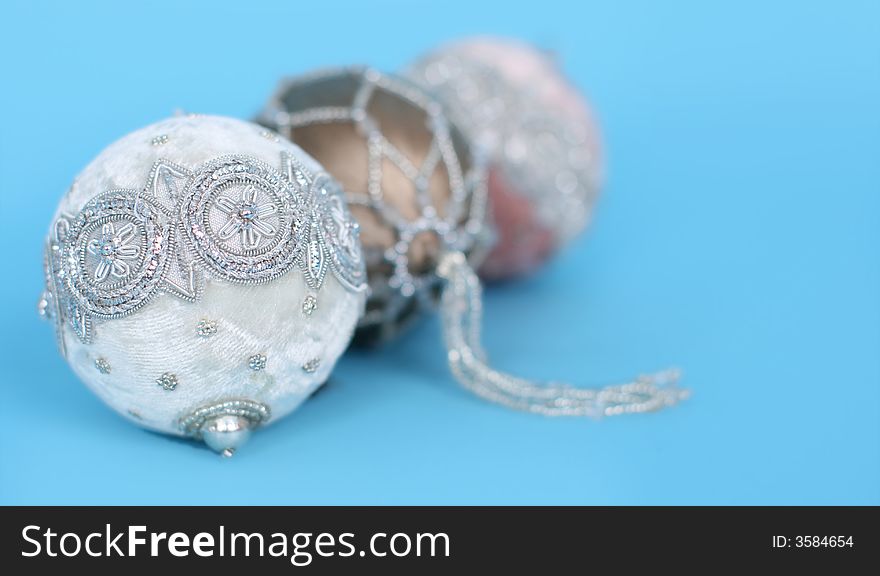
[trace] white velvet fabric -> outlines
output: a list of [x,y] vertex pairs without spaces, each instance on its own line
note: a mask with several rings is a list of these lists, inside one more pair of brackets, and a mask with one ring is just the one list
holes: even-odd
[[[192,303],[166,293],[159,294],[138,311],[123,318],[95,321],[93,343],[83,344],[66,324],[63,333],[69,363],[82,381],[113,409],[145,428],[180,435],[179,419],[207,404],[232,399],[248,399],[270,406],[271,422],[291,412],[325,380],[347,345],[364,304],[365,295],[345,289],[332,273],[327,275],[320,290],[310,290],[300,269],[296,267],[266,284],[241,285],[208,278],[200,301]],[[298,147],[282,139],[267,138],[263,127],[232,119],[207,116],[183,116],[162,121],[130,134],[108,147],[83,171],[61,203],[57,214],[76,214],[86,202],[102,192],[115,188],[143,189],[153,162],[165,158],[190,169],[219,156],[236,153],[256,158],[280,170],[283,149],[317,172],[321,168]],[[196,328],[201,319],[217,322],[217,333],[208,337],[199,336]],[[164,390],[156,381],[165,372],[175,374],[179,383],[173,391]],[[302,312],[302,301],[308,293],[317,297],[318,307],[309,317]],[[254,372],[247,363],[254,353],[267,356],[266,369]],[[317,357],[321,365],[311,374],[301,366]],[[110,373],[104,374],[95,367],[98,357],[109,363]],[[154,145],[153,138],[167,136],[167,143]]]

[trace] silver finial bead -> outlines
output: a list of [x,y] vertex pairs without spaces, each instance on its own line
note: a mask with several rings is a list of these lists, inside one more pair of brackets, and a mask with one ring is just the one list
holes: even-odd
[[223,415],[206,421],[202,426],[200,432],[203,440],[211,449],[225,457],[231,457],[250,437],[252,425],[249,420],[241,416]]

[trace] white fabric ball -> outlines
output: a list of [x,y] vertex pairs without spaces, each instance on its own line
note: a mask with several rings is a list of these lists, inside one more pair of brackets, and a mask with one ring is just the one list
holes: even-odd
[[43,312],[55,320],[61,350],[79,378],[113,409],[143,427],[170,434],[200,438],[228,455],[250,429],[289,414],[325,381],[348,344],[365,302],[365,276],[356,227],[337,186],[302,149],[257,125],[228,118],[190,115],[165,120],[130,134],[108,147],[81,173],[58,207],[47,242],[47,290],[41,303]]

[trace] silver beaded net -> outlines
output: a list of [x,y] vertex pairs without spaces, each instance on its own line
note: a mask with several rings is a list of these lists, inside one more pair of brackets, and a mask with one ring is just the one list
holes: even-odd
[[[360,67],[324,71],[284,81],[257,120],[294,141],[321,162],[342,182],[353,213],[360,223],[371,293],[356,335],[357,342],[373,342],[391,337],[423,308],[434,308],[439,298],[442,284],[435,270],[441,254],[451,251],[463,252],[475,266],[485,254],[492,236],[486,225],[486,182],[484,164],[455,125],[448,121],[440,105],[419,88],[405,80]],[[338,155],[346,159],[340,165]]]
[[[491,234],[486,223],[486,187],[484,167],[455,126],[448,121],[439,105],[413,84],[363,67],[312,74],[284,82],[258,120],[285,135],[323,163],[335,155],[336,168],[325,166],[344,185],[352,211],[361,224],[371,295],[358,332],[362,342],[389,337],[425,306],[435,307],[439,299],[449,365],[458,382],[476,395],[510,408],[552,416],[578,416],[599,417],[652,411],[676,404],[689,394],[676,386],[678,374],[675,370],[644,376],[626,383],[598,388],[580,388],[561,383],[536,383],[492,369],[480,343],[482,300],[480,281],[474,272],[490,244]],[[391,237],[370,246],[364,228],[378,223]],[[302,133],[318,126],[322,131],[322,143]],[[422,131],[422,147],[412,147],[412,138]],[[438,194],[437,180],[448,189],[448,195]],[[389,172],[398,175],[389,181]],[[410,197],[412,204],[400,201]]]

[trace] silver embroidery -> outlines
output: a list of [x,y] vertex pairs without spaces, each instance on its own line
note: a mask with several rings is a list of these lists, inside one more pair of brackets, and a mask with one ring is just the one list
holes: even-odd
[[[349,290],[365,290],[365,274],[356,229],[343,202],[334,206],[332,181],[322,174],[313,177],[289,153],[281,153],[281,171],[246,156],[223,156],[192,170],[164,159],[153,164],[142,191],[124,189],[107,191],[88,202],[75,216],[61,215],[54,224],[44,256],[46,287],[40,301],[40,314],[55,322],[59,346],[64,354],[63,325],[69,325],[84,343],[92,341],[94,321],[116,318],[135,312],[162,291],[192,302],[201,298],[206,274],[231,282],[260,283],[274,279],[296,265],[304,271],[308,285],[317,290],[329,268]],[[198,327],[198,335],[207,336],[216,332],[216,323]],[[323,191],[316,197],[313,185],[318,184]]]
[[179,420],[179,427],[183,433],[194,438],[200,438],[202,425],[210,419],[221,416],[239,416],[245,418],[255,426],[268,421],[272,413],[267,405],[251,400],[233,399],[202,407],[195,410]]
[[256,371],[261,371],[265,369],[267,364],[267,356],[263,354],[257,354],[251,355],[248,360],[248,365],[251,370]]
[[196,329],[197,335],[204,338],[212,336],[217,333],[218,329],[218,325],[216,321],[205,319],[201,319],[197,325]]
[[101,373],[105,375],[111,373],[111,367],[108,361],[104,357],[100,357],[95,359],[94,363],[97,370]]
[[314,296],[310,294],[305,297],[302,303],[301,307],[303,315],[307,316],[311,316],[313,312],[317,309],[318,304],[317,300]]
[[349,288],[355,290],[366,282],[366,273],[360,245],[359,226],[350,213],[340,187],[328,175],[319,175],[312,184],[311,195],[315,206],[314,225],[320,244],[324,246],[331,267],[337,278]]
[[125,279],[131,272],[128,261],[137,258],[140,246],[133,242],[135,234],[135,226],[130,222],[124,222],[117,227],[112,221],[101,227],[101,233],[89,243],[87,249],[88,253],[96,257],[98,262],[95,267],[94,280],[100,282],[107,280],[109,274],[119,279]]
[[158,379],[157,377],[156,383],[166,391],[174,391],[179,383],[178,379],[176,375],[172,373],[167,372],[162,374]]
[[55,329],[57,344],[63,357],[66,357],[66,347],[63,336],[63,328],[64,318],[61,308],[63,304],[59,296],[59,290],[63,290],[59,275],[60,269],[60,245],[54,238],[50,238],[45,250],[44,261],[44,269],[46,286],[39,304],[39,312],[46,319],[52,322]]
[[212,275],[232,282],[255,283],[268,281],[286,272],[297,259],[307,232],[308,212],[303,192],[295,189],[278,171],[259,161],[239,156],[228,156],[209,162],[195,174],[189,186],[181,208],[184,229],[190,247]]
[[170,216],[175,217],[179,200],[186,185],[192,174],[188,169],[168,160],[163,159],[158,161],[152,166],[147,179],[147,184],[143,192],[152,197],[163,210]]
[[76,217],[71,221],[60,247],[60,267],[58,273],[68,301],[65,307],[70,325],[83,341],[89,342],[91,338],[91,323],[95,318],[107,319],[121,317],[136,311],[158,292],[169,256],[174,248],[173,227],[161,218],[161,213],[151,201],[132,190],[114,190],[101,195],[87,203]]
[[303,364],[302,367],[303,371],[310,374],[316,372],[320,365],[320,358],[312,358]]

